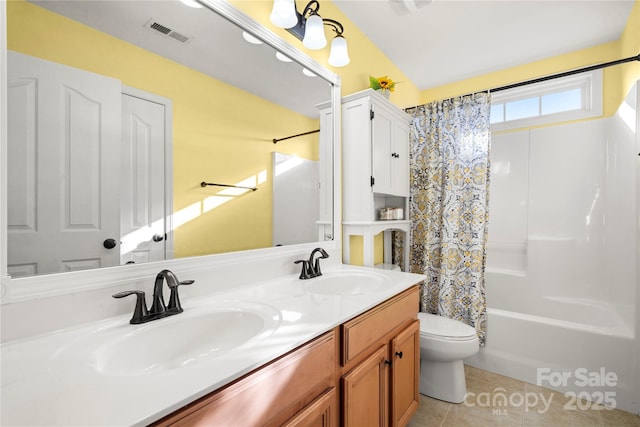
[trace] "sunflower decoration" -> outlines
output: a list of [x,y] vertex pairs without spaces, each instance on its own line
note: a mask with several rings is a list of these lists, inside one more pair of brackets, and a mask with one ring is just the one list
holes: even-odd
[[385,89],[393,92],[395,89],[396,82],[387,76],[376,77],[370,76],[369,78],[370,84],[370,88],[377,90]]

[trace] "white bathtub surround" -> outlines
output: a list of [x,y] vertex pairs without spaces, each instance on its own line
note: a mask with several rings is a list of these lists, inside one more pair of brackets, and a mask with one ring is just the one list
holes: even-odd
[[[308,280],[298,280],[298,273],[238,284],[230,276],[219,276],[215,269],[201,270],[191,288],[201,290],[182,298],[184,313],[141,325],[129,325],[133,303],[126,304],[128,313],[54,332],[7,342],[2,345],[2,390],[1,425],[83,425],[146,425],[312,339],[422,280],[424,276],[398,272],[326,263],[323,267],[324,276]],[[202,351],[195,352],[190,360],[173,363],[152,363],[154,354],[120,355],[118,345],[122,339],[135,340],[137,334],[150,334],[160,339],[163,331],[167,331],[166,342],[179,345],[181,338],[174,333],[180,322],[191,322],[199,316],[235,307],[254,309],[264,317],[264,326],[254,338],[227,352],[221,351],[213,357],[199,357]],[[358,277],[374,277],[376,285],[366,291],[350,288],[346,294],[324,294],[314,288],[322,278],[341,277],[346,274],[356,279],[349,282],[364,285]],[[241,271],[251,269],[247,263],[235,265],[239,276],[244,276]],[[171,347],[161,345],[155,349],[171,357]]]
[[490,134],[489,126],[490,112],[490,95],[485,92],[446,100],[438,101],[414,108],[409,112],[413,117],[410,130],[410,186],[411,198],[409,203],[411,223],[410,271],[427,274],[422,296],[421,310],[461,321],[475,328],[481,344],[484,343],[486,328],[486,307],[484,273],[488,217],[489,160]]
[[[636,101],[638,89],[637,83],[616,116],[607,118],[494,136],[492,143],[492,175],[491,210],[486,280],[490,331],[485,348],[467,362],[474,366],[561,391],[575,393],[599,403],[615,403],[617,407],[632,413],[640,413],[640,345],[639,232],[640,174],[637,160],[640,146],[636,123],[640,122]],[[554,381],[538,374],[545,372],[568,376],[566,381]],[[603,385],[595,380],[614,373],[617,379]],[[586,383],[580,379],[586,375],[593,377],[594,383]]]

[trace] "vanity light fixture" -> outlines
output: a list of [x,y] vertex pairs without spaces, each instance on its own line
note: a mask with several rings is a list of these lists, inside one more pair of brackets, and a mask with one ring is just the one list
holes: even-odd
[[301,40],[305,47],[312,50],[318,50],[324,48],[327,43],[324,31],[324,26],[326,25],[332,28],[336,35],[331,44],[331,49],[328,61],[331,66],[340,67],[347,65],[350,61],[346,39],[342,36],[344,29],[340,22],[330,19],[321,17],[318,13],[320,5],[318,0],[310,0],[301,14],[296,10],[295,0],[274,0],[273,7],[270,19],[273,24],[288,31]]

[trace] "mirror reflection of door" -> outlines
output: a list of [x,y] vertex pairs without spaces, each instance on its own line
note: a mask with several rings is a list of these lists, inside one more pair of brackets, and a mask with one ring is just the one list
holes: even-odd
[[11,160],[8,166],[8,249],[8,272],[13,276],[20,276],[90,268],[119,264],[119,206],[121,85],[118,80],[8,51],[8,156]]
[[11,160],[8,166],[8,272],[13,277],[88,269],[137,262],[165,259],[168,233],[165,229],[165,184],[165,160],[165,145],[169,136],[165,134],[165,110],[169,101],[156,102],[122,93],[122,84],[118,80],[14,52],[8,52],[8,155]]
[[169,236],[165,222],[165,143],[167,136],[165,132],[165,110],[170,102],[165,99],[153,100],[156,96],[133,90],[127,90],[134,93],[122,93],[122,148],[123,156],[120,233],[120,264],[145,262],[163,260],[167,258],[167,244]]

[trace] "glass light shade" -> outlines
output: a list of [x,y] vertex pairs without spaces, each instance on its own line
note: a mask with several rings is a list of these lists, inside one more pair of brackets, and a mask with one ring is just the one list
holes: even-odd
[[274,0],[272,11],[270,17],[271,22],[275,25],[281,28],[291,28],[297,25],[298,21],[295,5],[295,0]]
[[263,44],[263,42],[259,39],[243,30],[242,35],[244,39],[244,40],[252,44],[257,44],[255,45]]
[[292,59],[291,59],[285,55],[278,51],[277,51],[275,55],[277,59],[283,62],[292,62]]
[[324,31],[324,25],[322,19],[319,15],[313,14],[306,21],[304,38],[303,39],[303,44],[306,48],[314,50],[318,50],[323,48],[326,46],[327,42]]
[[303,68],[302,73],[307,76],[310,77],[316,77],[316,74],[306,68]]
[[329,64],[335,67],[339,67],[346,66],[350,61],[349,54],[348,56],[347,41],[343,36],[339,35],[334,38],[331,45],[331,49],[328,61]]

